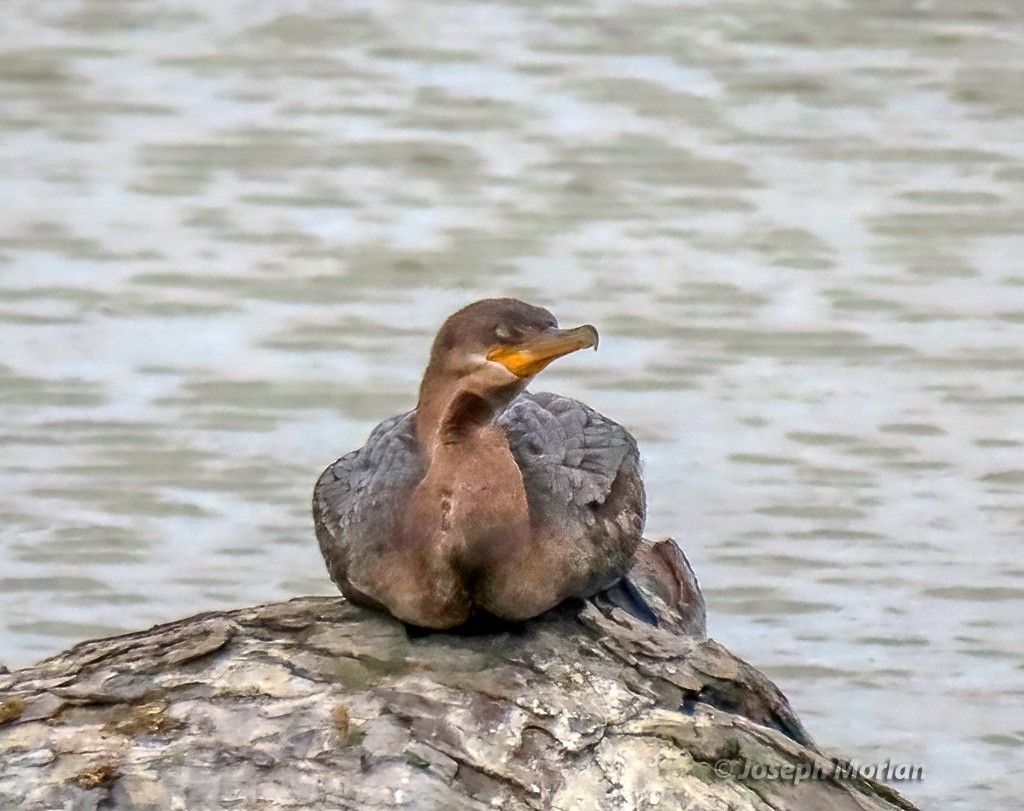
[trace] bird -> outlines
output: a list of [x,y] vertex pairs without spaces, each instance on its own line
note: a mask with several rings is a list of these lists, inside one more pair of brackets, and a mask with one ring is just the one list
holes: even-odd
[[330,577],[349,601],[386,612],[409,625],[429,629],[453,629],[481,616],[518,623],[534,618],[571,598],[586,598],[617,584],[630,567],[644,528],[646,500],[637,441],[624,427],[574,398],[526,389],[535,376],[555,360],[584,348],[597,349],[599,336],[592,324],[562,330],[549,310],[512,298],[490,298],[469,304],[445,319],[433,342],[414,410],[387,419],[373,429],[365,445],[330,464],[315,482],[312,506],[316,536]]

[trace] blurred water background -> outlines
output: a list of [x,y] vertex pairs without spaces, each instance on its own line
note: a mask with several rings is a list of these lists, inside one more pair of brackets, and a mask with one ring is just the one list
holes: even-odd
[[156,0],[8,0],[0,35],[0,662],[19,667],[86,637],[138,628],[196,611],[332,592],[313,539],[308,503],[314,477],[386,416],[411,407],[430,338],[445,314],[478,297],[511,294],[551,308],[565,325],[591,321],[602,331],[601,352],[558,362],[535,385],[579,397],[631,428],[641,440],[650,502],[648,534],[680,539],[708,596],[711,634],[777,679],[820,744],[863,761],[923,764],[924,780],[898,788],[932,807],[1018,808],[1024,767],[1024,10],[1019,0],[714,0],[683,2],[327,2]]

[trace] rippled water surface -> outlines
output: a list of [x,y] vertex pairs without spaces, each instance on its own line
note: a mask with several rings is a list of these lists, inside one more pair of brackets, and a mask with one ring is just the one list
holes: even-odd
[[924,780],[898,788],[934,807],[1018,808],[1024,766],[1024,12],[1019,0],[615,2],[115,2],[9,2],[0,40],[0,660],[20,666],[85,637],[132,629],[195,611],[332,591],[314,543],[307,499],[319,469],[363,440],[375,421],[412,405],[429,338],[445,314],[476,297],[509,293],[552,308],[564,323],[594,322],[603,333],[601,352],[556,363],[538,385],[582,398],[630,427],[643,443],[650,504],[648,534],[680,539],[708,595],[712,634],[777,679],[821,744],[861,760],[924,764]]

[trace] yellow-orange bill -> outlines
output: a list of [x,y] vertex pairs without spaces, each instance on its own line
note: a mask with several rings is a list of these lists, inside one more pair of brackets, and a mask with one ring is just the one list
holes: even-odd
[[534,376],[555,359],[584,348],[597,348],[599,335],[596,329],[589,324],[566,330],[553,329],[517,345],[500,344],[492,348],[487,355],[488,360],[500,363],[517,376],[522,378]]

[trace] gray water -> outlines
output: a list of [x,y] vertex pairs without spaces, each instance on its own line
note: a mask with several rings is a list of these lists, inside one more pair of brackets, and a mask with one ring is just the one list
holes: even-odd
[[614,2],[132,2],[7,2],[0,34],[0,661],[18,667],[87,637],[143,627],[200,610],[333,592],[314,544],[307,499],[320,468],[361,442],[377,420],[412,406],[429,339],[444,315],[479,296],[514,295],[551,308],[565,325],[591,321],[602,331],[601,351],[557,362],[535,386],[577,396],[631,428],[641,441],[650,503],[648,534],[680,539],[708,596],[711,634],[776,679],[822,746],[866,762],[923,764],[924,780],[895,785],[913,800],[939,808],[1017,809],[1024,779],[1024,259],[1024,5],[1019,0]]

